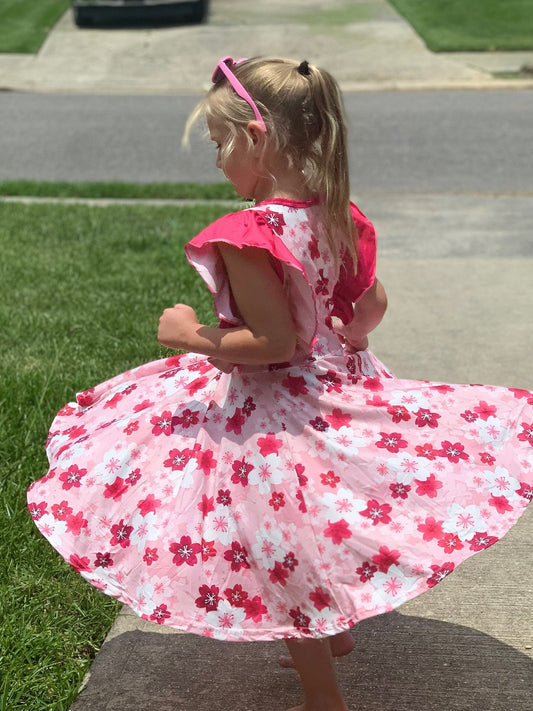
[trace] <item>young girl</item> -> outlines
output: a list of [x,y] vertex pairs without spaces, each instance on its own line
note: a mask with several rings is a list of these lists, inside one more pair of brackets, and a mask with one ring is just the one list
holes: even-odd
[[54,419],[48,443],[51,471],[29,489],[29,505],[40,531],[89,582],[131,606],[143,619],[223,640],[285,640],[291,656],[280,663],[297,667],[304,689],[304,711],[336,711],[346,708],[335,679],[332,657],[348,653],[354,644],[349,630],[361,619],[390,610],[437,584],[465,559],[493,544],[516,522],[533,496],[533,394],[529,391],[485,386],[453,385],[395,379],[367,348],[367,334],[380,322],[386,307],[385,292],[375,276],[375,235],[372,225],[349,200],[345,127],[339,90],[331,75],[305,62],[255,59],[234,61],[226,57],[218,63],[211,88],[190,121],[204,115],[217,150],[217,163],[242,197],[253,198],[256,205],[218,220],[189,242],[185,254],[211,290],[220,324],[216,329],[200,324],[192,307],[181,303],[162,312],[158,337],[163,346],[188,352],[135,368],[79,395]]

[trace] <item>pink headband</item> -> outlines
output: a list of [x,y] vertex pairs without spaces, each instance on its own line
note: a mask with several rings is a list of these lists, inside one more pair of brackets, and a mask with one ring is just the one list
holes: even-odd
[[236,61],[229,57],[223,57],[218,63],[212,77],[212,81],[216,86],[225,76],[237,94],[249,104],[253,111],[256,118],[260,125],[262,130],[266,132],[266,125],[255,103],[250,95],[230,69],[245,61],[247,58],[242,58]]

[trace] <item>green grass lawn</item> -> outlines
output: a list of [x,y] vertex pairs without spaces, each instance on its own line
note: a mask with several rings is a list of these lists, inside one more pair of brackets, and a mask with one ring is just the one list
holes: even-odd
[[497,50],[533,50],[533,0],[388,0],[391,4],[405,17],[433,51],[474,51]]
[[195,306],[201,320],[213,322],[210,294],[183,256],[183,244],[206,225],[228,210],[219,206],[179,207],[116,206],[104,208],[80,206],[0,204],[0,210],[0,401],[0,625],[0,711],[67,711],[93,658],[118,611],[118,604],[87,585],[56,553],[36,529],[26,509],[26,489],[30,482],[46,474],[47,464],[43,446],[52,417],[78,391],[126,369],[169,353],[156,342],[158,318],[164,308],[182,300]]
[[33,53],[38,51],[49,31],[70,5],[69,0],[0,0],[0,53]]

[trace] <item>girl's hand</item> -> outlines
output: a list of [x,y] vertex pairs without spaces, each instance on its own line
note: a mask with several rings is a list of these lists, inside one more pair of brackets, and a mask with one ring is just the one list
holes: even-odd
[[333,329],[348,354],[352,354],[362,350],[366,350],[369,344],[367,335],[356,338],[352,335],[349,338],[346,333],[346,328],[340,319],[333,317]]
[[162,345],[173,349],[188,350],[188,343],[190,343],[191,335],[196,332],[200,324],[193,308],[185,304],[176,304],[174,307],[165,309],[159,320],[158,336],[158,340]]

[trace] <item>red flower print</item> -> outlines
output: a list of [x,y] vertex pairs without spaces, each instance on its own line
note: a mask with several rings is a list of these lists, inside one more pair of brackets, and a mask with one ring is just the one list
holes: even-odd
[[520,441],[527,441],[533,448],[533,423],[529,424],[525,422],[521,423],[523,430],[524,431],[517,435],[517,436]]
[[423,445],[418,445],[414,448],[417,453],[417,456],[426,458],[430,460],[434,460],[439,454],[439,450],[434,449],[430,443]]
[[441,566],[436,565],[432,565],[431,568],[434,572],[432,576],[427,580],[427,584],[430,588],[436,585],[448,575],[453,571],[455,566],[453,562],[448,562]]
[[133,530],[133,526],[129,526],[125,524],[124,519],[121,519],[119,523],[112,526],[111,529],[112,537],[110,543],[112,546],[119,545],[123,548],[129,547],[130,543],[130,536]]
[[329,292],[328,289],[329,278],[325,277],[323,268],[318,270],[318,275],[316,279],[315,293],[317,294],[328,295]]
[[454,392],[455,390],[456,389],[451,386],[446,384],[442,384],[438,385],[434,385],[429,389],[435,390],[440,393],[443,394]]
[[308,243],[308,248],[310,256],[312,260],[316,260],[320,258],[320,253],[318,247],[318,242],[315,236],[312,235]]
[[271,497],[269,501],[269,505],[273,507],[276,512],[285,505],[285,500],[283,492],[273,492]]
[[124,433],[128,435],[132,434],[139,429],[139,422],[140,421],[136,420],[135,421],[131,421],[123,430]]
[[377,500],[369,500],[367,503],[367,508],[363,511],[359,511],[360,515],[371,519],[374,526],[380,523],[389,524],[392,518],[388,514],[391,512],[392,508],[389,504],[379,504]]
[[336,488],[337,483],[340,482],[340,477],[336,476],[334,472],[330,470],[326,473],[320,474],[321,481],[324,486],[329,486],[332,488]]
[[272,583],[278,583],[283,586],[285,586],[287,582],[289,575],[289,570],[282,565],[279,561],[276,561],[273,569],[269,570],[269,578]]
[[211,557],[215,557],[217,553],[214,545],[214,541],[206,541],[202,538],[201,545],[201,553],[202,561],[205,562]]
[[35,520],[39,520],[44,514],[48,513],[47,508],[47,502],[42,502],[38,504],[36,503],[29,503],[29,510],[31,517]]
[[460,550],[464,548],[463,544],[457,535],[453,533],[447,533],[438,542],[438,546],[444,549],[445,553],[452,554],[456,550]]
[[530,397],[532,393],[530,391],[522,389],[512,388],[508,388],[510,392],[513,392],[515,398],[520,399],[524,398],[528,398]]
[[496,462],[496,458],[491,455],[490,453],[482,452],[480,455],[481,462],[485,464],[492,465]]
[[245,416],[248,417],[255,411],[256,407],[254,403],[253,398],[249,396],[245,400],[243,404],[242,410]]
[[389,568],[394,565],[398,565],[400,554],[399,550],[391,550],[386,546],[380,546],[378,555],[372,556],[372,562],[376,564],[381,572],[387,573]]
[[182,412],[180,416],[172,417],[172,425],[180,425],[184,430],[195,425],[199,423],[199,416],[200,411],[193,411],[187,408]]
[[126,484],[133,486],[138,482],[141,477],[140,470],[138,467],[130,472],[126,480]]
[[400,433],[393,432],[389,434],[384,432],[380,432],[381,440],[375,443],[378,448],[383,448],[387,449],[390,453],[396,453],[402,448],[407,448],[407,441],[403,440]]
[[190,383],[184,386],[189,396],[192,397],[197,391],[202,389],[209,382],[209,378],[205,375],[199,377],[195,379]]
[[316,587],[314,591],[309,594],[309,598],[313,603],[318,612],[327,607],[331,607],[331,598],[330,594],[326,591],[319,587]]
[[298,489],[296,493],[296,499],[300,502],[299,505],[299,511],[303,513],[307,513],[307,506],[306,506],[302,490]]
[[145,400],[140,403],[132,407],[134,412],[139,412],[150,407],[154,405],[154,403],[149,400]]
[[309,626],[311,618],[303,613],[299,606],[295,609],[291,609],[289,612],[290,617],[294,620],[294,627],[308,634],[310,633]]
[[113,565],[113,560],[112,560],[110,552],[103,553],[99,552],[96,554],[96,558],[94,562],[94,566],[97,567],[107,568]]
[[202,585],[199,589],[200,596],[196,598],[195,603],[198,608],[204,608],[208,611],[215,611],[218,607],[218,602],[222,599],[218,594],[220,589],[216,586]]
[[68,434],[69,439],[74,440],[79,438],[83,436],[87,431],[84,426],[73,426],[64,431],[62,434]]
[[198,444],[193,451],[198,464],[199,470],[200,468],[207,477],[211,472],[211,470],[215,468],[217,463],[213,456],[213,451],[211,450],[202,451]]
[[115,393],[110,399],[106,401],[103,407],[104,407],[104,409],[110,408],[108,409],[113,409],[117,407],[118,403],[122,400],[124,396],[120,393]]
[[411,416],[409,412],[404,406],[398,405],[393,405],[388,407],[387,412],[392,416],[392,420],[394,423],[398,423],[402,421],[407,421],[411,419]]
[[479,418],[479,415],[469,410],[464,411],[460,416],[464,418],[467,422],[473,422]]
[[342,427],[349,426],[352,418],[349,414],[344,413],[338,408],[334,408],[331,415],[326,415],[325,418],[332,427],[337,431]]
[[169,451],[168,458],[163,463],[164,466],[173,470],[171,471],[183,470],[186,465],[194,454],[194,452],[188,448],[186,448],[183,450],[173,449]]
[[87,527],[88,521],[83,518],[83,512],[79,511],[76,515],[72,515],[68,516],[66,520],[67,528],[67,532],[71,533],[75,536],[79,536],[82,529]]
[[305,468],[303,464],[299,463],[298,462],[295,466],[295,471],[297,475],[298,479],[299,486],[303,487],[307,484],[308,480],[308,479],[304,474]]
[[[75,411],[75,408],[67,404],[58,412],[58,416],[64,417],[72,415]],[[78,394],[77,399],[78,404],[83,405],[79,401],[80,394],[79,396]],[[83,393],[80,395],[83,396]]]
[[436,521],[434,517],[428,516],[423,524],[419,524],[417,528],[419,532],[423,533],[423,540],[428,541],[441,538],[444,534],[442,527],[443,521]]
[[73,509],[68,506],[68,501],[63,501],[59,504],[52,505],[52,514],[56,520],[66,520],[68,516],[72,513]]
[[202,553],[202,546],[197,543],[192,543],[190,536],[182,536],[179,542],[175,542],[170,545],[169,550],[170,552],[175,554],[173,558],[173,563],[178,566],[180,566],[185,563],[190,566],[195,565],[198,561],[197,554]]
[[499,514],[503,514],[508,511],[512,511],[513,509],[512,505],[511,505],[506,497],[502,495],[497,497],[491,494],[491,497],[489,501],[489,505],[495,507]]
[[307,387],[306,382],[303,376],[291,376],[289,373],[286,378],[282,382],[282,386],[288,389],[291,396],[296,397],[299,395],[307,394],[309,392]]
[[434,413],[432,413],[429,409],[420,408],[415,414],[416,416],[415,423],[418,427],[422,427],[427,426],[433,429],[437,428],[438,424],[437,420],[441,418],[441,415]]
[[326,374],[317,376],[317,379],[321,381],[324,385],[326,387],[326,391],[329,392],[334,391],[338,393],[342,392],[341,382],[342,384],[341,378],[337,376],[334,370],[328,370]]
[[396,482],[397,483],[390,484],[389,487],[392,493],[392,497],[395,498],[407,499],[408,493],[411,489],[411,486],[402,483]]
[[231,550],[224,552],[224,559],[231,562],[231,569],[237,573],[242,568],[249,568],[250,566],[247,560],[247,556],[248,554],[246,548],[236,541],[231,543]]
[[149,548],[147,547],[144,552],[143,561],[149,566],[160,558],[157,553],[157,548]]
[[76,554],[72,554],[69,559],[69,564],[76,569],[77,572],[90,571],[90,559],[87,557],[81,557]]
[[69,467],[67,471],[62,473],[59,478],[63,483],[62,488],[66,490],[70,490],[72,488],[80,488],[81,484],[81,480],[87,473],[87,469],[79,469],[77,465],[74,464]]
[[273,433],[269,433],[264,437],[257,439],[257,444],[259,447],[261,456],[265,457],[271,454],[277,454],[283,443],[281,439],[277,439]]
[[246,619],[252,619],[256,623],[261,622],[263,615],[267,614],[268,610],[266,606],[263,604],[260,596],[256,596],[252,599],[246,599],[243,601],[243,605],[246,616]]
[[329,428],[330,424],[321,418],[322,417],[317,416],[314,420],[310,420],[309,423],[315,430],[320,431],[325,431]]
[[383,385],[379,377],[372,378],[366,378],[363,384],[364,388],[375,392],[383,390]]
[[160,500],[155,498],[153,494],[149,494],[145,499],[139,501],[137,505],[143,517],[149,513],[157,510],[161,504]]
[[453,444],[448,441],[442,441],[441,443],[442,449],[437,452],[438,455],[442,457],[447,457],[450,462],[455,463],[459,462],[459,460],[468,460],[469,456],[464,450],[464,446],[458,442]]
[[231,504],[232,500],[231,496],[230,491],[229,489],[224,490],[220,489],[218,492],[217,499],[217,503],[219,503],[223,505],[228,506]]
[[430,474],[430,476],[425,480],[420,480],[416,479],[413,481],[417,484],[416,493],[421,496],[426,495],[430,498],[435,498],[439,489],[443,488],[443,484],[441,481],[437,480],[434,474]]
[[117,477],[112,484],[105,484],[104,498],[111,498],[115,501],[119,501],[124,493],[128,490],[128,486],[121,477]]
[[529,484],[525,482],[520,482],[520,489],[516,490],[516,493],[528,500],[533,502],[533,485]]
[[485,421],[491,416],[493,416],[496,414],[497,410],[496,406],[489,405],[484,401],[480,401],[479,406],[474,408],[474,412],[478,413],[481,418]]
[[467,541],[470,545],[470,550],[476,551],[480,551],[485,549],[496,543],[499,539],[495,536],[491,536],[486,532],[476,532],[472,538]]
[[296,559],[294,553],[290,552],[286,554],[284,558],[283,565],[287,568],[292,572],[298,564],[298,560]]
[[273,211],[269,208],[267,208],[263,211],[256,211],[256,219],[258,224],[263,224],[269,226],[275,234],[281,236],[283,233],[283,228],[286,224],[282,213]]
[[237,584],[232,588],[227,588],[224,592],[224,594],[232,606],[237,607],[244,607],[244,603],[249,597],[247,592],[242,589],[242,585]]
[[360,581],[364,583],[371,580],[377,570],[377,566],[371,565],[369,561],[364,561],[360,567],[356,568],[356,572],[360,577]]
[[152,614],[151,614],[149,619],[152,621],[157,622],[157,624],[163,624],[166,619],[170,618],[171,614],[168,610],[166,604],[161,604],[153,610]]
[[226,418],[225,432],[233,432],[238,435],[242,433],[242,426],[245,422],[245,418],[242,412],[241,408],[237,408],[233,416]]
[[202,497],[202,501],[198,505],[197,507],[201,512],[204,519],[210,512],[215,510],[214,501],[214,497],[208,497],[205,493]]
[[231,478],[231,481],[236,484],[240,483],[243,487],[248,485],[248,476],[250,472],[254,469],[254,466],[248,463],[247,464],[244,458],[243,460],[234,460],[232,467],[234,472]]
[[333,523],[328,520],[328,527],[324,531],[325,536],[332,539],[333,544],[340,545],[344,539],[349,539],[352,535],[349,525],[343,518],[341,520]]
[[384,407],[389,405],[388,401],[384,400],[378,395],[374,395],[371,399],[367,399],[366,402],[367,405],[373,407]]

